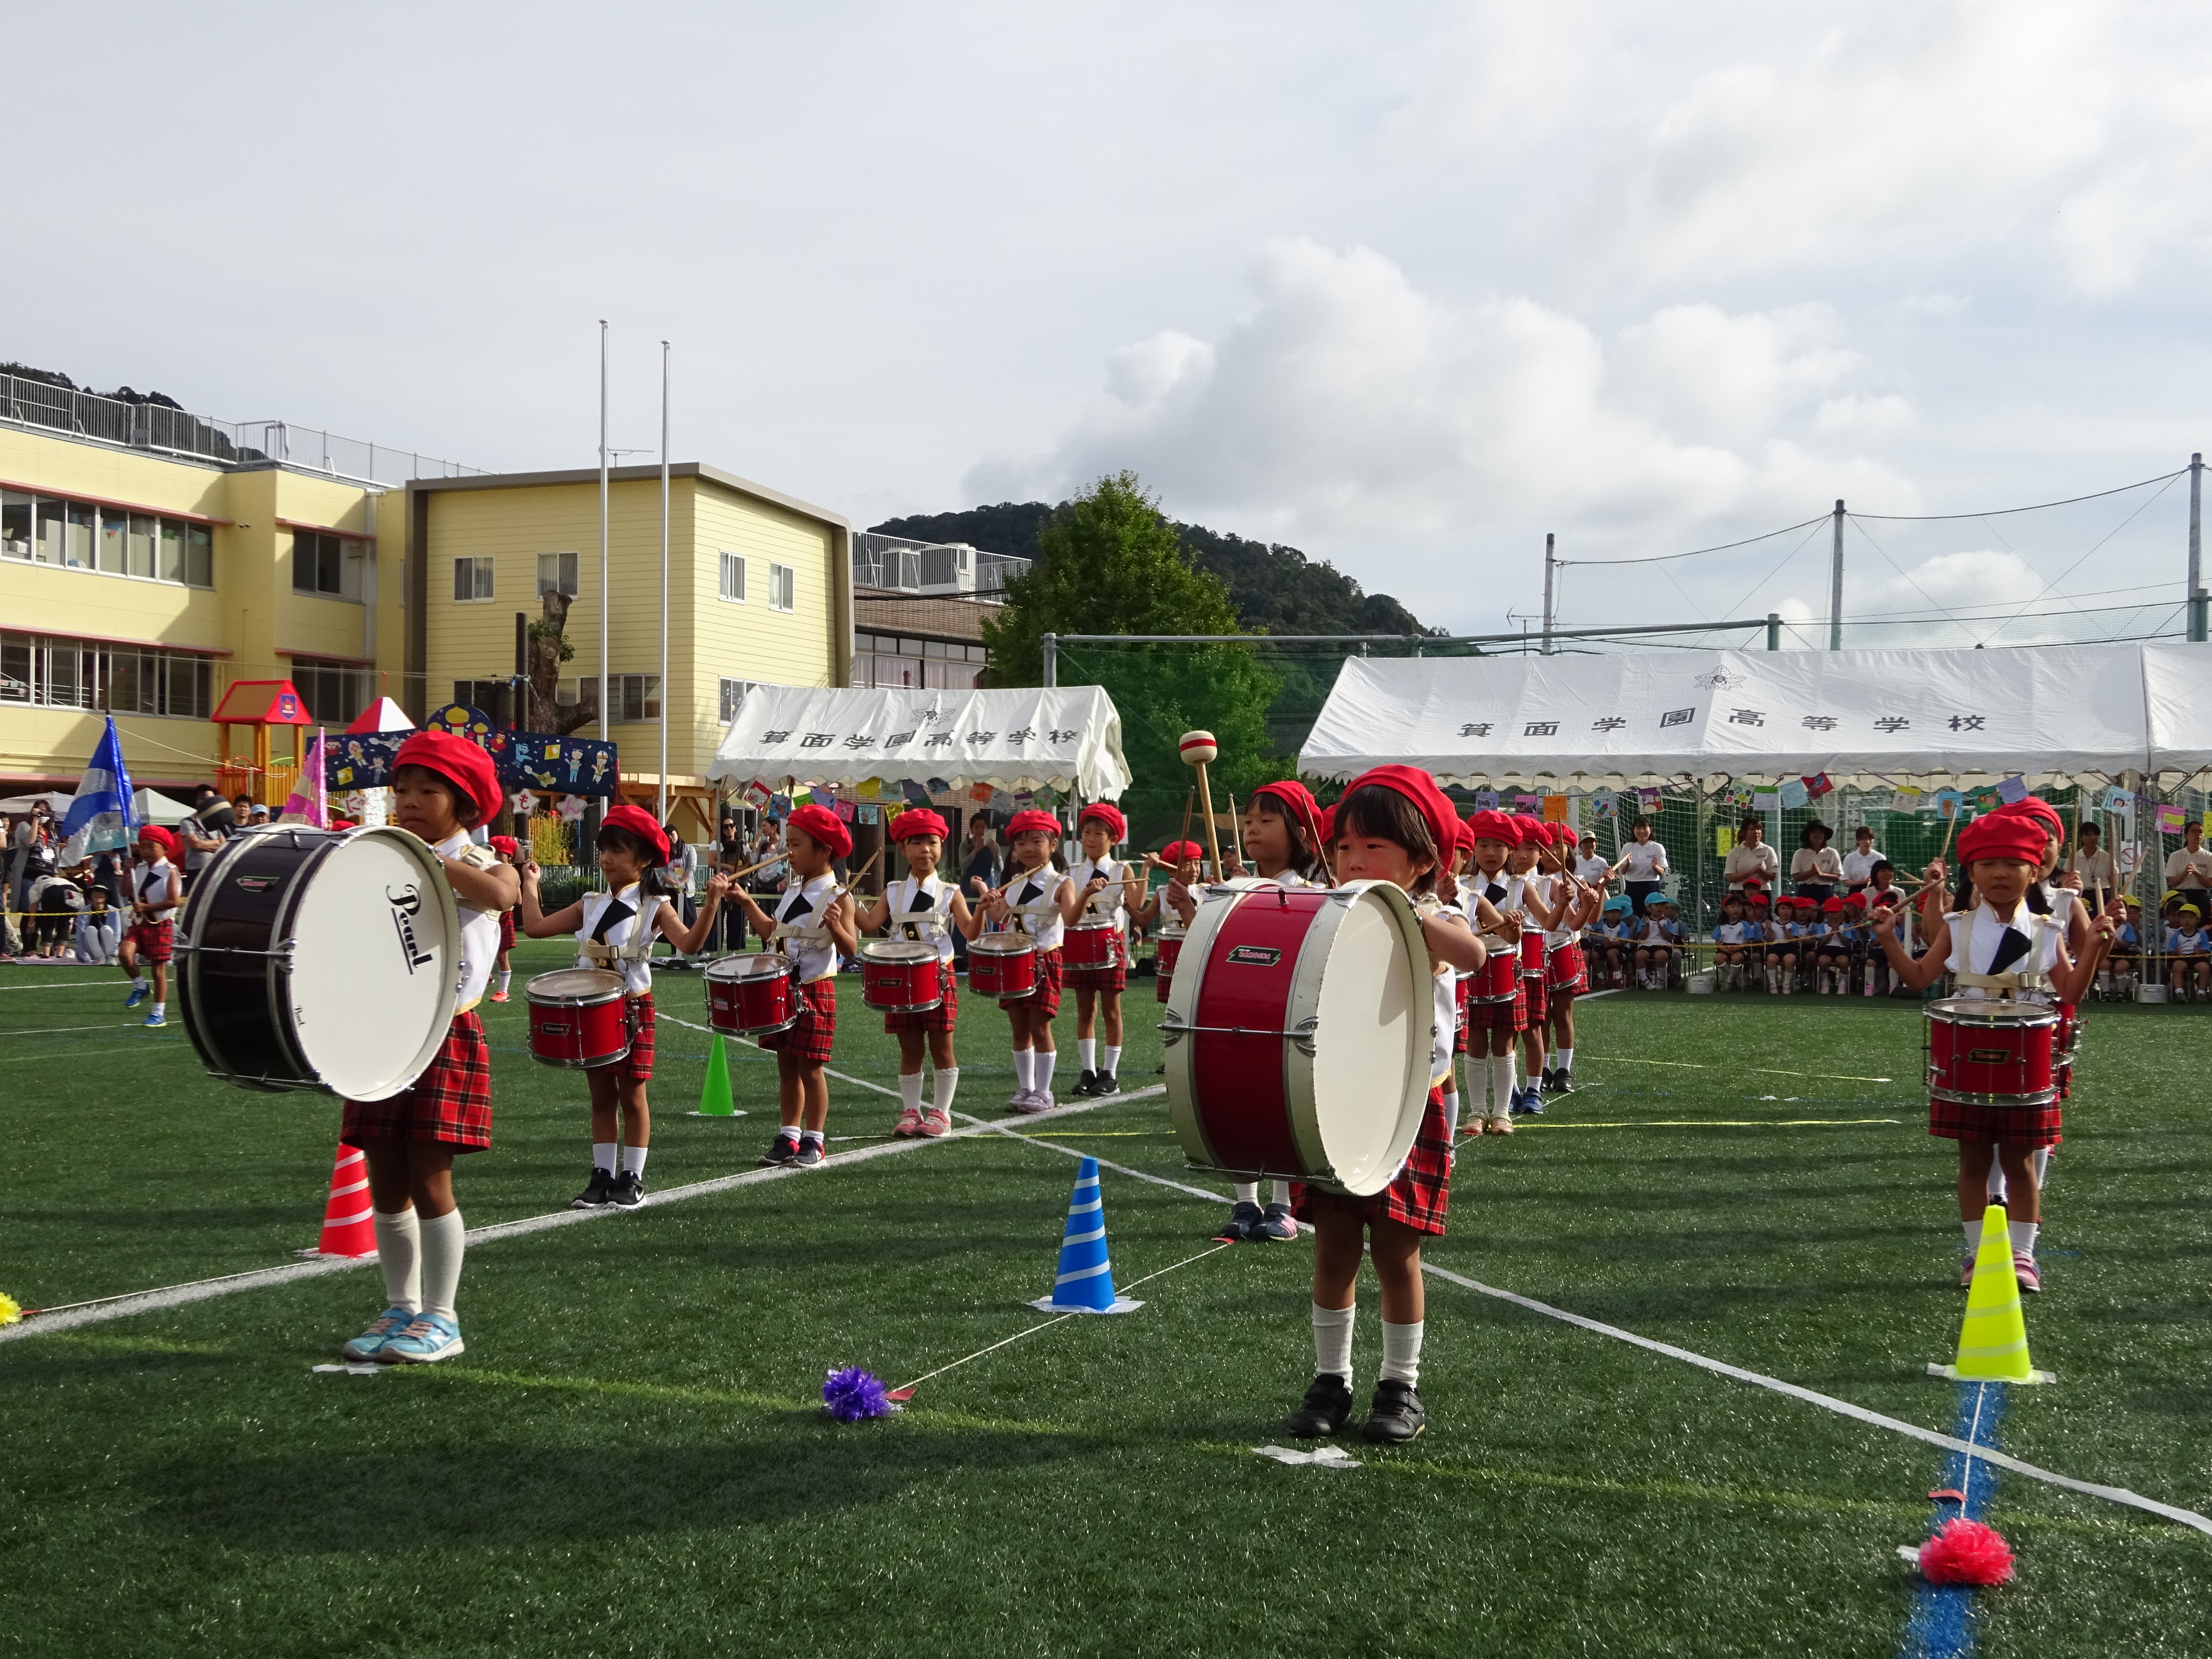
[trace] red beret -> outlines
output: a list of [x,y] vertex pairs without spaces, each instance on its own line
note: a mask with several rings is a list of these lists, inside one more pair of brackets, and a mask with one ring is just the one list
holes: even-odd
[[1062,826],[1054,814],[1035,809],[1029,809],[1015,814],[1010,821],[1007,831],[1009,841],[1024,834],[1042,832],[1058,841],[1063,835]]
[[1839,897],[1831,896],[1822,902],[1820,908],[1824,913],[1839,913],[1845,908],[1844,901]]
[[1327,846],[1334,842],[1337,808],[1334,804],[1322,809],[1320,814],[1319,824],[1322,845]]
[[520,852],[520,843],[516,838],[505,836],[490,836],[489,845],[504,858],[513,858]]
[[160,847],[167,854],[173,854],[178,850],[175,838],[170,830],[160,825],[149,824],[139,827],[136,840],[140,843],[151,843]]
[[478,824],[496,817],[504,800],[490,755],[473,742],[442,731],[419,730],[410,734],[400,745],[393,759],[393,771],[411,765],[420,765],[452,782],[477,807]]
[[1426,771],[1404,765],[1390,764],[1371,769],[1353,780],[1346,791],[1346,799],[1362,787],[1382,787],[1398,793],[1413,804],[1422,817],[1440,860],[1447,861],[1458,840],[1458,819],[1453,806]]
[[1204,848],[1195,841],[1183,840],[1170,843],[1164,848],[1161,856],[1164,861],[1171,865],[1178,865],[1188,861],[1203,862],[1205,856]]
[[2065,821],[2059,811],[2040,798],[2028,796],[2022,800],[1997,808],[1997,814],[2008,814],[2028,817],[2040,822],[2045,825],[2051,838],[2063,840],[2065,834]]
[[1283,815],[1317,842],[1326,838],[1321,810],[1307,787],[1296,780],[1285,780],[1268,783],[1254,791],[1251,799],[1255,802],[1269,796],[1280,805]]
[[1467,822],[1474,837],[1498,842],[1510,848],[1522,844],[1523,838],[1520,823],[1510,815],[1495,809],[1486,809],[1477,812]]
[[665,865],[670,860],[670,848],[665,831],[651,814],[637,805],[625,804],[611,808],[602,817],[602,829],[621,829],[638,837],[655,854],[655,865]]
[[949,828],[942,816],[929,808],[912,808],[902,812],[893,820],[890,833],[894,842],[920,836],[933,836],[942,840],[949,838]]
[[811,803],[793,809],[787,820],[787,827],[798,830],[824,848],[835,857],[841,858],[850,855],[853,844],[850,832],[835,811],[828,808]]
[[1120,843],[1127,836],[1127,821],[1121,811],[1112,804],[1102,801],[1091,804],[1083,808],[1079,817],[1079,824],[1097,821],[1106,828],[1113,843]]
[[2015,860],[2033,864],[2040,863],[2049,842],[2043,821],[2032,815],[2017,811],[1997,811],[1976,819],[1959,833],[1958,842],[1961,861],[1968,864],[1982,859]]

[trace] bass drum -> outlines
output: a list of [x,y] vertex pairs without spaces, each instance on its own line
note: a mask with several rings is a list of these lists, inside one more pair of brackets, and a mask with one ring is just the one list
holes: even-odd
[[176,950],[180,1008],[188,1035],[210,1076],[246,1087],[272,1091],[315,1090],[362,1102],[385,1099],[408,1087],[430,1063],[448,1034],[461,975],[461,932],[457,904],[438,856],[412,833],[386,825],[334,831],[287,826],[233,839],[197,878],[185,904]]
[[1428,1099],[1437,1009],[1427,951],[1412,902],[1391,883],[1357,882],[1333,889],[1284,889],[1267,882],[1241,880],[1208,889],[1182,945],[1162,1024],[1172,1126],[1191,1164],[1254,1179],[1273,1177],[1314,1182],[1363,1198],[1381,1191],[1394,1179],[1414,1142]]

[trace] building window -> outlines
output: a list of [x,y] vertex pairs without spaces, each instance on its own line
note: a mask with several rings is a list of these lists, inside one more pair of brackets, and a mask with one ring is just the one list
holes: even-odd
[[362,560],[366,550],[365,543],[330,533],[301,530],[294,532],[292,586],[295,592],[341,598],[358,601],[362,596]]
[[743,554],[725,550],[720,553],[720,597],[722,600],[741,604],[745,602],[746,560]]
[[206,719],[212,711],[213,660],[205,655],[8,632],[0,634],[0,702],[136,714],[159,714]]
[[610,677],[609,690],[611,723],[620,723],[656,720],[660,717],[659,682],[657,675],[617,675]]
[[795,570],[793,567],[771,562],[769,569],[769,603],[772,610],[788,612],[795,610]]
[[295,656],[291,659],[291,680],[303,697],[309,717],[327,726],[348,724],[365,710],[373,695],[373,670],[356,664]]
[[453,682],[453,701],[482,712],[498,727],[509,727],[516,723],[509,706],[512,695],[511,683],[505,678]]
[[577,597],[579,591],[579,555],[575,550],[538,554],[537,592],[541,596],[548,591],[556,591],[571,599]]
[[726,726],[735,719],[744,696],[760,683],[746,680],[724,678],[720,680],[720,722]]
[[456,557],[454,561],[453,599],[457,603],[489,600],[494,598],[494,559],[488,556]]
[[212,539],[207,526],[121,508],[35,496],[27,492],[0,489],[0,557],[205,587],[213,586]]

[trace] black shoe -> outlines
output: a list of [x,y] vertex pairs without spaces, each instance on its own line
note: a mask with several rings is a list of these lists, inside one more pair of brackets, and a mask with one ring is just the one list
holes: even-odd
[[822,1140],[802,1139],[798,1150],[788,1161],[795,1167],[805,1170],[819,1169],[826,1160],[826,1146]]
[[1212,1236],[1217,1243],[1243,1243],[1252,1237],[1253,1231],[1263,1220],[1262,1212],[1257,1203],[1239,1200],[1234,1203],[1229,1217]]
[[759,1161],[764,1165],[781,1166],[792,1163],[799,1155],[799,1144],[796,1139],[779,1133],[772,1140],[769,1148]]
[[1538,1093],[1551,1093],[1556,1091],[1555,1073],[1548,1068],[1542,1071],[1535,1086]]
[[1091,1097],[1101,1092],[1097,1086],[1098,1074],[1093,1070],[1087,1068],[1082,1071],[1079,1082],[1071,1092],[1079,1097]]
[[1419,1435],[1424,1428],[1425,1413],[1413,1385],[1391,1378],[1378,1382],[1370,1402],[1370,1415],[1363,1429],[1364,1437],[1370,1441],[1407,1442]]
[[1121,1086],[1115,1075],[1109,1073],[1099,1073],[1097,1077],[1095,1093],[1099,1097],[1110,1097],[1120,1092]]
[[1564,1070],[1555,1073],[1553,1091],[1558,1094],[1565,1095],[1576,1092],[1570,1072]]
[[636,1171],[623,1170],[615,1176],[608,1200],[613,1207],[633,1208],[641,1206],[646,1199],[641,1175]]
[[1291,1212],[1291,1206],[1287,1204],[1270,1202],[1266,1207],[1262,1219],[1247,1233],[1248,1239],[1253,1242],[1289,1242],[1297,1238],[1299,1227]]
[[1301,1407],[1286,1419],[1283,1430],[1292,1437],[1312,1438],[1332,1437],[1342,1430],[1352,1412],[1353,1399],[1347,1381],[1334,1374],[1318,1374],[1306,1392]]
[[594,1209],[608,1206],[612,1200],[612,1192],[615,1178],[607,1170],[594,1166],[586,1188],[571,1201],[571,1209]]

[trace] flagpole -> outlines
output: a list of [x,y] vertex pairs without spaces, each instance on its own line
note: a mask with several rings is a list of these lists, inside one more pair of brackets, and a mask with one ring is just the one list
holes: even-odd
[[607,320],[600,319],[601,343],[599,386],[599,565],[600,584],[598,596],[599,612],[599,690],[600,741],[609,741],[609,673],[608,670],[610,593],[609,587],[609,475],[608,455]]
[[670,343],[663,339],[663,382],[660,480],[660,620],[659,683],[659,788],[656,819],[664,828],[669,823],[668,795],[669,622],[670,480],[669,417]]

